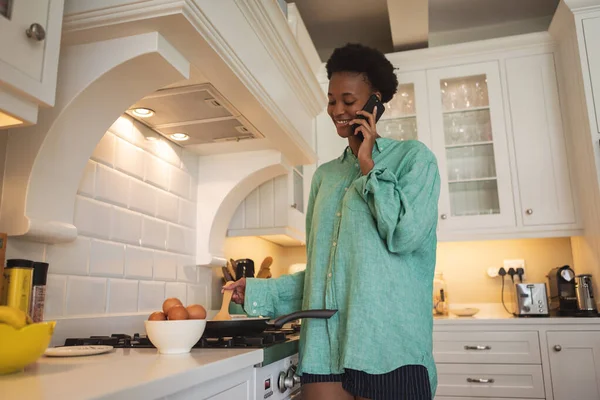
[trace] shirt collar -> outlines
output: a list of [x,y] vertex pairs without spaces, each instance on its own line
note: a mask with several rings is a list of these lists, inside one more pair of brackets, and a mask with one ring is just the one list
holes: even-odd
[[[384,147],[382,143],[383,138],[380,137],[375,140],[375,144],[373,150],[373,156],[374,156],[382,152]],[[345,159],[347,155],[354,156],[350,147],[348,146],[347,145],[342,154],[339,158],[339,160],[343,162]]]

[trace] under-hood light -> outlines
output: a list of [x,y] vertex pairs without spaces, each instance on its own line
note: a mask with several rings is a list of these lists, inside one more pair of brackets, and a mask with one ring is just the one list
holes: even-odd
[[154,111],[148,108],[136,108],[132,110],[132,113],[136,116],[143,118],[145,118],[152,117],[155,113]]
[[185,141],[189,139],[189,137],[187,134],[183,133],[174,133],[169,135],[173,140],[180,141]]

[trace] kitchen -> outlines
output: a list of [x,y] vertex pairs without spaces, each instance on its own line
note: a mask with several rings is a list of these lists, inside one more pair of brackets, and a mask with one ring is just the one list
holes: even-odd
[[[9,234],[6,258],[49,262],[45,318],[58,321],[51,345],[62,345],[68,337],[144,333],[144,320],[169,297],[204,305],[213,316],[221,306],[222,267],[230,260],[253,259],[257,273],[264,257],[273,256],[272,275],[278,277],[304,264],[304,214],[310,181],[316,166],[339,156],[344,148],[324,112],[326,82],[322,62],[302,22],[300,6],[288,5],[286,18],[276,2],[223,1],[217,6],[209,1],[112,1],[113,8],[96,1],[66,1],[60,26],[61,1],[49,1],[46,52],[40,82],[0,71],[0,79],[13,90],[4,92],[3,112],[31,124],[0,135],[4,158],[0,230]],[[450,313],[436,318],[434,337],[440,380],[436,399],[491,398],[597,399],[599,374],[591,359],[573,359],[584,349],[598,350],[596,318],[513,318],[501,304],[502,279],[506,279],[506,301],[510,304],[510,278],[493,277],[502,266],[524,266],[526,282],[545,283],[550,269],[569,264],[577,274],[592,273],[594,288],[600,287],[598,264],[598,158],[600,54],[591,37],[598,37],[599,2],[570,0],[560,3],[548,31],[388,54],[398,71],[401,89],[380,123],[382,133],[398,139],[417,138],[435,151],[444,172],[440,211],[437,271],[443,273]],[[188,359],[163,357],[152,372],[145,369],[154,355],[117,363],[103,355],[79,359],[80,372],[72,372],[65,357],[64,380],[81,382],[70,389],[31,377],[0,377],[0,389],[22,390],[24,384],[67,398],[169,397],[228,398],[287,398],[291,391],[279,392],[276,380],[296,360],[292,357],[267,365],[260,350],[199,349]],[[464,103],[448,114],[439,95],[440,83],[486,85],[488,104],[474,105],[475,122],[460,121],[460,111],[471,107]],[[128,376],[128,380],[88,391],[96,362],[115,375]],[[454,124],[491,126],[492,137],[469,139],[445,127]],[[496,171],[485,176],[460,176],[492,166]],[[473,317],[459,318],[452,311],[479,309]],[[150,118],[133,114],[136,108],[154,110]],[[37,369],[54,368],[50,358],[42,358]],[[191,138],[178,143],[175,138],[184,128]],[[198,109],[185,109],[186,97],[199,104]],[[484,346],[484,350],[462,350],[470,345]]]

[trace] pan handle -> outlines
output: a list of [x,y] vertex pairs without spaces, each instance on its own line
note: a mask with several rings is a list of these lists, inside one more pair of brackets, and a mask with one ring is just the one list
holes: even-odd
[[299,311],[289,314],[281,316],[274,320],[271,324],[276,328],[280,328],[288,322],[299,319],[309,318],[324,319],[328,319],[332,317],[338,311],[336,310],[321,309],[323,310],[311,310]]

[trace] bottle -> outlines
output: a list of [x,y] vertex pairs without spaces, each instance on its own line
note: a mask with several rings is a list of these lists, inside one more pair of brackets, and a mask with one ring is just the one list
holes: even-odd
[[43,318],[46,290],[47,273],[49,264],[44,262],[33,262],[33,274],[31,298],[29,310],[29,314],[33,321],[34,322],[42,322]]
[[446,316],[449,314],[448,297],[447,285],[443,277],[443,273],[439,272],[435,274],[433,285],[433,314],[436,315]]
[[33,261],[20,259],[11,259],[6,261],[6,266],[4,272],[4,281],[1,304],[8,306],[17,308],[28,314],[30,305],[31,293],[33,274]]

